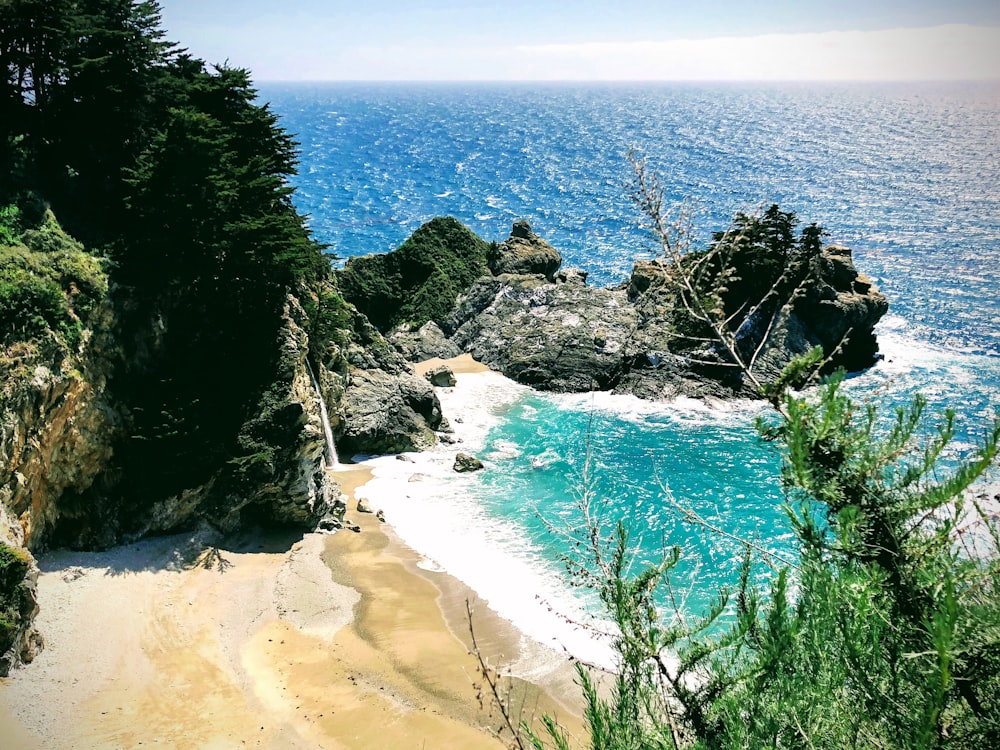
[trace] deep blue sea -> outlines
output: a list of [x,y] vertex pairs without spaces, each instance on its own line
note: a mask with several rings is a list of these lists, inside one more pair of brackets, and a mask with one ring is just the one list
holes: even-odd
[[[565,265],[586,268],[594,285],[625,280],[635,259],[650,257],[657,249],[628,196],[630,147],[660,173],[669,199],[692,206],[697,236],[704,240],[738,212],[775,203],[827,228],[831,241],[852,247],[856,263],[890,298],[890,313],[878,330],[885,361],[848,384],[858,399],[872,399],[887,413],[919,391],[927,395],[933,412],[952,405],[962,418],[953,456],[977,443],[986,425],[1000,412],[1000,84],[547,84],[265,84],[260,91],[302,146],[296,198],[319,240],[340,258],[392,250],[423,222],[437,215],[453,215],[486,239],[505,239],[514,219],[522,218],[563,253]],[[586,452],[590,445],[595,486],[610,518],[625,517],[639,545],[639,559],[654,560],[665,545],[681,544],[684,553],[677,585],[692,589],[683,606],[695,610],[736,573],[739,552],[717,539],[708,540],[671,510],[673,502],[689,506],[733,532],[779,553],[789,548],[776,480],[781,455],[758,440],[751,424],[759,409],[746,405],[709,409],[693,403],[655,404],[604,396],[557,396],[522,392],[506,400],[483,440],[489,468],[461,486],[486,526],[505,527],[512,554],[530,554],[534,565],[556,568],[566,544],[548,525],[572,520]]]

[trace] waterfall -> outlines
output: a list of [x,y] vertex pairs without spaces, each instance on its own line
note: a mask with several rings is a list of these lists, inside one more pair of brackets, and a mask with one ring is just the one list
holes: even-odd
[[319,403],[321,419],[325,437],[326,449],[324,453],[324,458],[328,469],[336,469],[339,465],[339,461],[334,440],[327,410],[318,381],[313,371],[308,358],[306,358],[305,363],[311,381],[316,393]]

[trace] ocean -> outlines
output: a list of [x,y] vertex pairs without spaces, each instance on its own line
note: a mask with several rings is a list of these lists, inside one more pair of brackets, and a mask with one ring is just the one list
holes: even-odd
[[[846,383],[853,396],[874,401],[885,414],[923,392],[933,415],[953,406],[961,419],[949,461],[978,444],[985,428],[1000,412],[1000,84],[268,84],[260,92],[302,146],[295,200],[317,236],[339,258],[390,251],[430,217],[451,214],[488,240],[505,240],[515,219],[524,219],[563,254],[564,265],[586,269],[593,285],[617,284],[627,278],[633,262],[658,252],[627,192],[631,171],[626,155],[632,148],[660,173],[669,201],[689,206],[698,242],[726,226],[736,210],[751,211],[774,203],[828,229],[830,241],[853,248],[856,263],[890,299],[890,312],[877,329],[884,361]],[[395,498],[386,512],[395,529],[427,562],[466,581],[495,608],[540,640],[588,655],[587,639],[575,625],[597,609],[593,598],[567,580],[561,560],[573,547],[564,532],[579,523],[579,493],[586,482],[605,519],[625,519],[636,546],[636,565],[656,561],[666,547],[683,548],[667,607],[699,612],[738,574],[738,546],[685,521],[677,508],[685,508],[780,557],[794,555],[777,479],[782,459],[775,446],[760,442],[752,423],[764,410],[757,404],[653,403],[605,394],[544,395],[492,378],[487,389],[450,406],[475,415],[459,434],[488,463],[485,471],[460,478],[434,453],[418,458],[422,481],[412,482],[413,467],[392,459],[375,459],[378,477],[370,492]],[[756,575],[766,579],[771,568],[760,563]]]

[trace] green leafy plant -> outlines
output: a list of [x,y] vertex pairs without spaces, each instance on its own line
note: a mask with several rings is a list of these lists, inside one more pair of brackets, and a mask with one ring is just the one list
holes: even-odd
[[23,623],[23,583],[30,564],[30,558],[25,550],[8,546],[0,541],[0,654],[5,653],[12,645],[14,636]]

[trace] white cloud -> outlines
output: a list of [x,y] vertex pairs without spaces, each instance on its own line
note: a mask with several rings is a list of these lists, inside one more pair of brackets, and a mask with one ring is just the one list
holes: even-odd
[[843,79],[860,80],[934,80],[1000,78],[1000,28],[953,25],[920,29],[814,33],[617,44],[552,45],[521,50],[535,57],[540,70],[548,69],[557,77],[587,78],[791,80]]
[[314,56],[306,74],[300,69],[295,77],[336,79],[457,80],[951,80],[1000,79],[1000,27],[948,25],[927,28],[767,35],[688,40],[539,45],[473,48],[423,44],[382,47],[368,45],[342,49],[322,63]]

